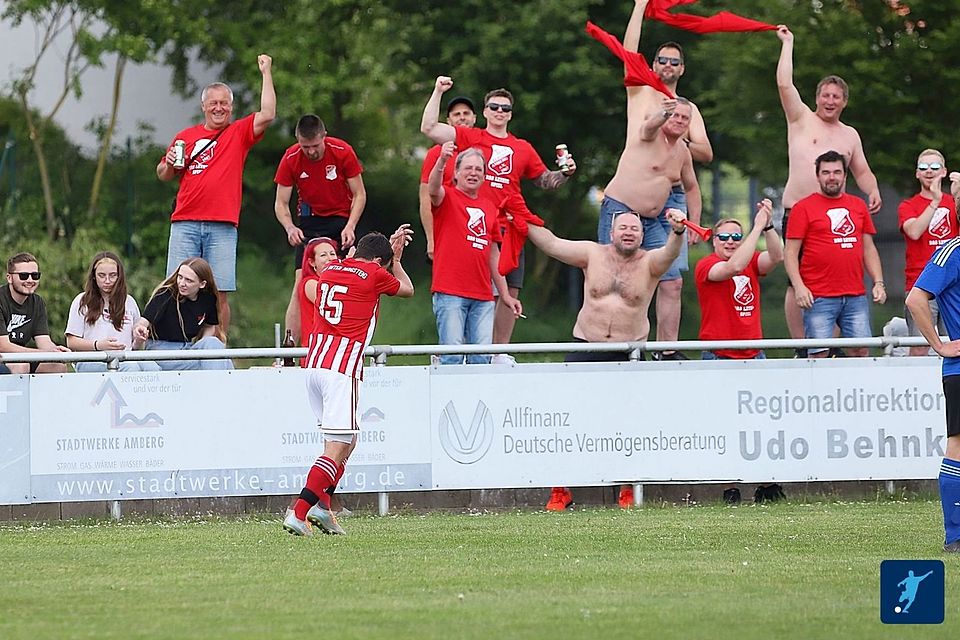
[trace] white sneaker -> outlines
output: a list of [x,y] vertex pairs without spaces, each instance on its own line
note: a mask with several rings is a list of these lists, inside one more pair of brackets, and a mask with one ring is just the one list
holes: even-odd
[[335,515],[329,510],[322,507],[317,503],[307,512],[307,520],[311,523],[318,527],[325,533],[335,535],[346,535],[346,533],[339,524]]
[[508,354],[494,354],[491,359],[491,364],[499,364],[516,365],[517,363],[514,357]]
[[292,510],[288,510],[287,514],[283,522],[283,528],[288,532],[294,535],[309,537],[313,535],[313,532],[308,523],[298,519]]

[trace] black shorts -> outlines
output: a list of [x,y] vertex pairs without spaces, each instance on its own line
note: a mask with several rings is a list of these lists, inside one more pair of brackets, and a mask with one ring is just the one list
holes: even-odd
[[950,437],[960,435],[960,375],[947,376],[942,379],[946,408],[946,418],[947,436]]
[[[326,237],[334,239],[340,247],[341,240],[341,234],[348,221],[348,217],[336,216],[300,216],[298,220],[298,226],[304,234],[304,242],[295,249],[295,270],[301,268],[306,244],[313,238]],[[341,246],[341,255],[343,247]]]
[[[572,352],[565,355],[564,362],[630,362],[629,353],[609,351],[607,352]],[[580,343],[586,343],[589,341],[574,337],[574,341]],[[640,360],[645,360],[645,352],[640,352]]]

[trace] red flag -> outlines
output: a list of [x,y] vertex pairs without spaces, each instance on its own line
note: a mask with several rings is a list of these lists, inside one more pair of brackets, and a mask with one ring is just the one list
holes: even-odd
[[650,0],[645,11],[645,17],[659,21],[676,28],[701,34],[717,32],[746,32],[772,30],[776,30],[777,26],[736,15],[726,11],[722,11],[712,16],[708,17],[679,13],[670,13],[668,9],[680,5],[693,3],[697,0]]
[[603,44],[624,63],[626,71],[624,82],[624,86],[650,86],[670,98],[675,97],[662,81],[658,75],[654,73],[645,59],[641,54],[625,50],[620,41],[615,37],[588,21],[586,27],[586,31],[589,35]]
[[517,193],[511,193],[505,197],[499,206],[500,210],[499,218],[507,221],[506,229],[503,235],[498,266],[499,273],[504,276],[516,269],[519,264],[519,256],[528,234],[528,225],[544,226],[544,221],[529,210],[521,194]]

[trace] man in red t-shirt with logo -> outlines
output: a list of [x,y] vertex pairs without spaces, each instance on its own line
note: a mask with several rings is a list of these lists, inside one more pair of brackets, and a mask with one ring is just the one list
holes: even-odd
[[[272,79],[272,58],[262,54],[257,59],[262,78],[260,110],[232,123],[233,93],[229,86],[221,82],[212,83],[203,89],[200,100],[205,122],[179,132],[156,168],[156,173],[161,182],[180,178],[171,227],[167,261],[167,273],[172,274],[186,258],[201,257],[209,263],[213,271],[219,293],[218,301],[220,325],[224,333],[228,332],[231,316],[227,293],[236,290],[236,266],[237,228],[240,214],[243,169],[250,148],[262,139],[263,133],[276,116],[276,97]],[[177,169],[177,142],[183,142],[184,167]]]
[[327,534],[345,534],[331,510],[328,489],[336,486],[344,472],[346,461],[355,446],[359,427],[357,415],[359,385],[363,372],[363,353],[373,335],[378,316],[380,295],[413,297],[413,284],[401,265],[402,252],[412,235],[409,225],[403,225],[388,239],[380,233],[369,233],[358,241],[354,256],[329,263],[321,272],[317,294],[318,314],[306,362],[310,372],[306,382],[309,400],[323,434],[324,451],[308,472],[305,485],[291,512],[284,519],[283,528],[292,534],[307,536],[313,535],[308,520]]
[[[441,151],[441,145],[435,145],[428,150],[422,165],[419,192],[419,205],[421,221],[425,236],[428,260],[432,261],[434,252],[433,225],[432,207],[429,196],[427,183]],[[475,108],[472,100],[464,96],[456,96],[447,103],[447,123],[453,126],[473,127],[476,122]],[[448,183],[452,179],[453,169],[452,163],[448,164],[444,171],[444,182]]]
[[[438,145],[452,140],[460,151],[473,147],[479,149],[486,160],[482,191],[498,205],[509,191],[520,193],[520,179],[533,180],[538,187],[545,189],[555,189],[565,183],[576,170],[576,164],[570,156],[563,170],[549,170],[529,142],[511,134],[506,130],[513,115],[514,99],[509,91],[501,88],[488,92],[484,99],[483,115],[487,126],[483,129],[460,126],[456,127],[437,121],[442,95],[453,86],[452,78],[440,75],[436,81],[435,88],[425,107],[420,130]],[[501,300],[496,307],[493,342],[499,344],[509,343],[516,319],[508,300]],[[515,299],[523,285],[524,256],[521,252],[518,268],[506,276],[511,297]],[[506,223],[501,219],[500,227]]]
[[[712,239],[714,252],[699,261],[695,270],[695,278],[701,311],[701,320],[699,338],[703,340],[723,340],[762,339],[762,333],[759,277],[767,275],[783,260],[783,243],[771,222],[772,204],[770,200],[766,199],[758,203],[753,228],[745,238],[740,221],[730,218],[721,220],[714,226]],[[702,352],[703,360],[728,359],[761,359],[765,357],[760,349],[720,350]],[[762,235],[766,243],[766,250],[762,252],[755,250]]]
[[[803,310],[805,338],[829,339],[833,337],[834,326],[839,326],[842,337],[868,337],[872,335],[869,310],[864,284],[864,267],[873,281],[872,298],[875,303],[883,304],[887,298],[880,259],[872,236],[877,233],[864,201],[844,193],[848,165],[844,156],[834,151],[829,151],[817,157],[815,163],[819,191],[800,200],[792,207],[785,248],[785,267],[796,294],[797,303]],[[808,350],[808,357],[825,357],[829,351],[824,346]],[[864,357],[868,355],[868,348],[846,349],[849,356]]]
[[[486,162],[484,154],[473,146],[455,156],[453,184],[444,184],[443,174],[448,162],[454,155],[455,143],[449,140],[443,144],[428,181],[428,192],[431,200],[435,239],[434,265],[431,289],[440,345],[490,344],[493,336],[495,302],[491,286],[491,279],[500,294],[501,301],[516,316],[522,312],[522,305],[512,294],[504,277],[498,271],[500,252],[496,243],[501,239],[498,221],[499,207],[482,190]],[[440,364],[460,364],[464,362],[464,355],[449,354],[440,356]],[[490,356],[471,354],[466,356],[466,364],[484,364],[490,362]]]
[[[299,119],[295,132],[297,142],[285,151],[277,169],[274,180],[276,184],[275,215],[285,230],[289,244],[295,247],[295,282],[285,318],[286,326],[298,341],[300,332],[298,291],[302,275],[301,267],[305,242],[318,237],[338,238],[344,250],[355,241],[355,229],[365,207],[366,197],[361,165],[352,147],[343,140],[328,135],[323,121],[317,115],[309,114]],[[298,196],[298,224],[294,224],[290,209],[290,199],[295,185]]]
[[[908,294],[929,259],[940,245],[960,235],[955,198],[942,192],[942,182],[947,174],[944,156],[939,150],[926,149],[920,153],[917,161],[916,176],[922,188],[919,193],[901,202],[898,209],[899,227],[905,239],[905,289]],[[939,330],[941,335],[946,335],[946,329],[940,316],[936,298],[930,298],[929,303],[933,323]],[[905,316],[910,336],[921,336],[909,308],[905,307]],[[910,356],[923,356],[929,353],[928,346],[910,347]]]

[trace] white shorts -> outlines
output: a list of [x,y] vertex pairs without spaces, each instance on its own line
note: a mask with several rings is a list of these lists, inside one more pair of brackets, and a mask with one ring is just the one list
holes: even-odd
[[349,443],[359,430],[359,421],[357,416],[359,380],[331,370],[317,368],[311,370],[306,383],[309,402],[325,439]]

